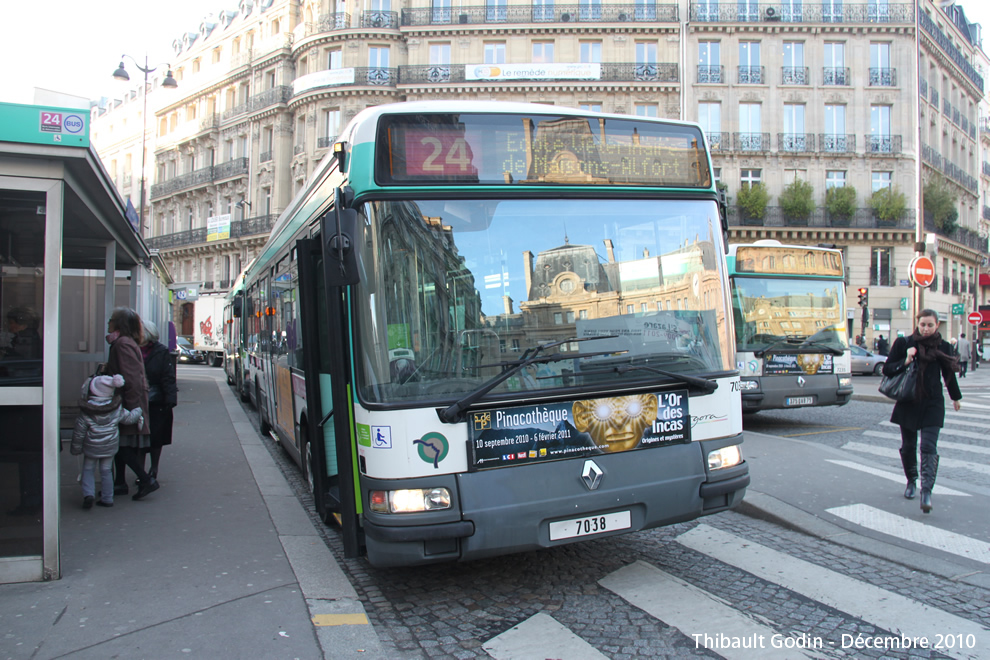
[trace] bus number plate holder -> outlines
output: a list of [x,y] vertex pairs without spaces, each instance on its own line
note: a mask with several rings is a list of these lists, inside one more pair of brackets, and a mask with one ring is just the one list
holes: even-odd
[[549,526],[550,540],[553,541],[574,538],[627,529],[631,528],[631,516],[630,511],[622,511],[555,522],[551,522]]
[[814,396],[806,396],[804,397],[789,397],[785,399],[785,406],[799,406],[812,405],[814,402]]

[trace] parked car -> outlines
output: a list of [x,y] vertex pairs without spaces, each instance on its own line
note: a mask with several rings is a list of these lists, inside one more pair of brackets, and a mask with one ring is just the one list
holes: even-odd
[[887,357],[872,352],[854,345],[850,347],[851,355],[851,370],[852,374],[870,374],[878,376],[882,375],[882,369]]
[[177,346],[178,362],[183,363],[205,363],[205,354],[201,351],[195,350],[191,341],[184,337],[177,337]]

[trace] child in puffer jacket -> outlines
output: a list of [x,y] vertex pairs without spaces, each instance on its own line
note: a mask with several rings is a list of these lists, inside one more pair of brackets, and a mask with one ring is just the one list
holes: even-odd
[[95,376],[86,380],[83,386],[79,403],[80,411],[73,434],[70,449],[72,455],[83,454],[84,460],[81,481],[84,509],[92,509],[95,492],[95,469],[98,462],[101,476],[101,499],[97,504],[104,507],[113,507],[114,486],[111,470],[114,456],[117,452],[119,444],[119,424],[143,425],[143,414],[141,409],[123,410],[121,394],[116,390],[124,385],[124,378],[120,374],[112,376]]

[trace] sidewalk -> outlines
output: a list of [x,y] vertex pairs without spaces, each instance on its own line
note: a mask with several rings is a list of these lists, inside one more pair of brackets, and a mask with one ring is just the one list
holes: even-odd
[[236,658],[381,658],[385,656],[360,601],[225,382],[222,369],[180,366],[178,376],[180,390],[172,446],[164,448],[160,472],[161,489],[139,502],[118,495],[113,509],[82,510],[77,461],[65,448],[61,455],[61,579],[53,582],[0,585],[0,658]]

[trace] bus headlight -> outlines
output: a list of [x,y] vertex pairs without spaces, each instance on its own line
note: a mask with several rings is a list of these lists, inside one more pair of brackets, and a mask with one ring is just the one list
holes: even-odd
[[438,487],[429,489],[406,489],[390,491],[371,491],[369,499],[371,510],[380,513],[404,513],[419,512],[449,509],[451,505],[450,493],[447,488]]
[[731,445],[708,453],[708,465],[710,470],[715,470],[728,468],[739,464],[743,461],[739,445]]
[[852,388],[852,377],[850,376],[839,377],[839,387],[846,388]]

